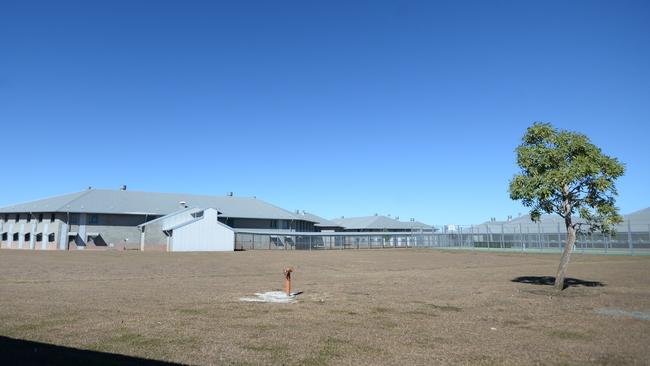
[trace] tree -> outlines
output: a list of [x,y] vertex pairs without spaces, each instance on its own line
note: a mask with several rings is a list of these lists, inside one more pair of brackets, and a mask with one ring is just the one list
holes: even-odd
[[[615,205],[616,194],[615,180],[624,174],[625,168],[617,159],[607,156],[584,135],[576,132],[555,129],[551,124],[538,122],[528,128],[522,139],[522,144],[516,148],[517,163],[521,170],[510,182],[509,191],[511,199],[522,201],[523,205],[530,208],[531,219],[537,223],[543,213],[559,215],[563,218],[567,232],[567,237],[555,280],[555,289],[563,290],[565,275],[577,233],[586,230],[590,232],[598,231],[604,234],[610,234],[614,231],[615,225],[623,221]],[[576,212],[582,220],[574,220]]]

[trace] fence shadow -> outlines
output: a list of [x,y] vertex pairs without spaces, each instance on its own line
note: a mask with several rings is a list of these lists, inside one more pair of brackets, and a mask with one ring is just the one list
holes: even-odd
[[109,353],[71,348],[67,347],[0,336],[0,365],[25,365],[29,366],[44,365],[122,365],[167,366],[181,366],[179,364]]
[[[523,283],[527,284],[540,285],[553,286],[555,282],[555,277],[549,276],[523,276],[521,277],[517,277],[511,280],[511,282]],[[589,281],[573,278],[565,278],[564,283],[564,288],[573,287],[603,287],[606,285],[599,281]]]

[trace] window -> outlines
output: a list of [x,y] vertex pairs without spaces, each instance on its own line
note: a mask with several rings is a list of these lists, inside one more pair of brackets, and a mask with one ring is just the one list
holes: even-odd
[[38,216],[38,221],[40,224],[43,220],[43,213],[40,213]]
[[98,215],[94,214],[96,215],[90,215],[89,218],[88,223],[91,224],[97,224],[98,222]]
[[55,215],[53,212],[50,217],[50,221],[52,224],[55,220]]
[[20,219],[20,214],[16,214],[15,217],[15,222],[17,223]]
[[31,237],[31,233],[25,233],[24,235],[25,241],[30,241]]
[[6,232],[2,233],[2,239],[0,240],[4,241],[7,241],[8,236]]
[[38,233],[36,236],[36,241],[38,242],[42,242],[43,236],[43,234],[42,233]]
[[19,233],[14,233],[12,239],[14,241],[18,241],[19,239]]
[[50,233],[48,236],[48,242],[54,242],[55,240],[55,235],[54,233]]

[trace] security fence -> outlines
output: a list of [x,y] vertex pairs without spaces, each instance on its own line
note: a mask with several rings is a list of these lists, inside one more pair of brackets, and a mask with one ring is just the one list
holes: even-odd
[[[453,230],[434,227],[432,231],[404,232],[302,232],[280,231],[237,231],[235,235],[235,250],[331,250],[397,248],[434,248],[547,252],[558,252],[562,250],[567,237],[566,231],[561,225],[526,225],[489,224],[476,226],[454,226]],[[626,223],[621,227],[628,229],[611,235],[579,233],[574,248],[576,252],[606,254],[650,255],[650,225]]]

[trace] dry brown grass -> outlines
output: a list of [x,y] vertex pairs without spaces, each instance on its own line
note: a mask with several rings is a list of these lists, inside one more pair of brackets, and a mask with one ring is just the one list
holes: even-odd
[[[558,261],[558,255],[509,254],[400,249],[384,250],[309,252],[258,251],[234,253],[187,254],[120,252],[33,252],[4,250],[0,252],[0,335],[73,347],[192,364],[404,365],[409,364],[546,364],[569,365],[594,364],[647,364],[650,359],[650,321],[628,318],[613,318],[593,313],[594,308],[618,308],[630,311],[650,311],[650,257],[574,256],[569,272],[570,277],[605,282],[605,287],[571,287],[558,296],[550,287],[510,282],[514,277],[553,275]],[[305,291],[297,304],[241,303],[237,298],[257,292],[281,289],[283,266],[295,267],[294,289]]]

